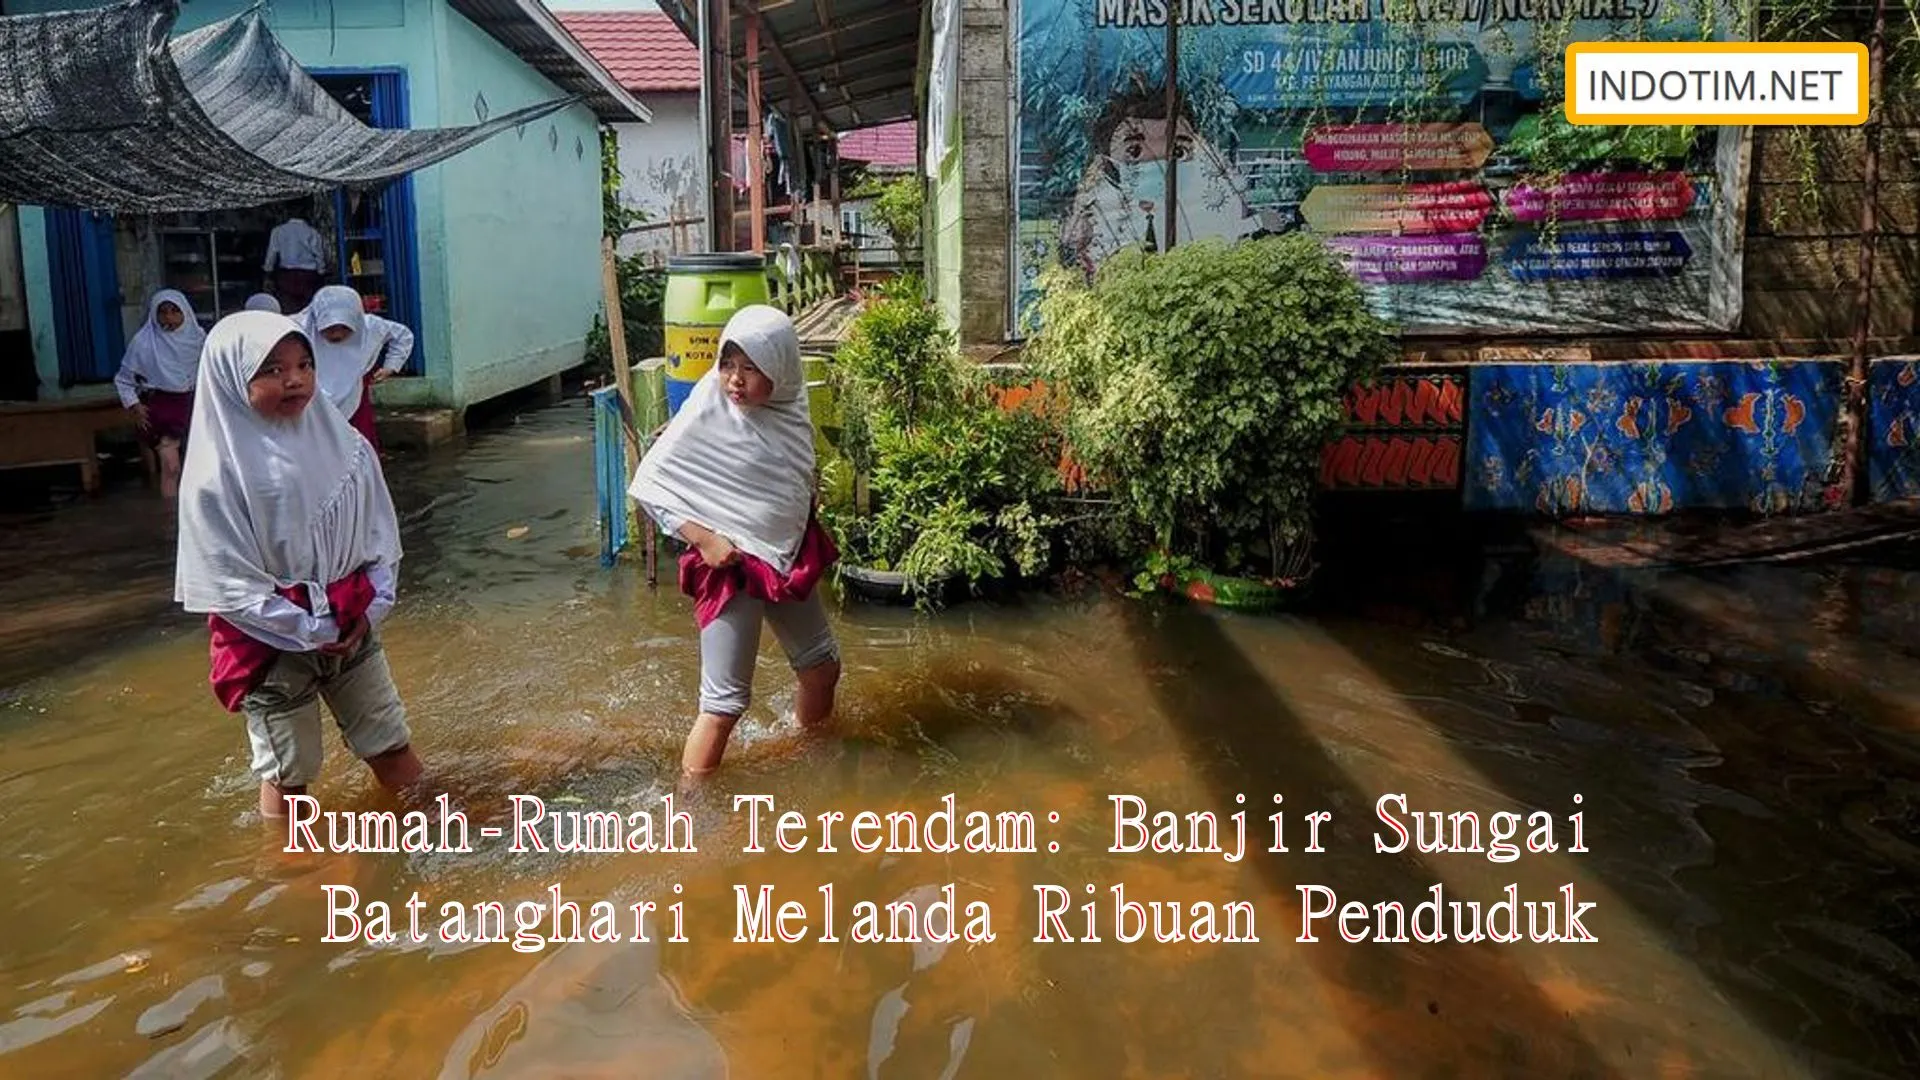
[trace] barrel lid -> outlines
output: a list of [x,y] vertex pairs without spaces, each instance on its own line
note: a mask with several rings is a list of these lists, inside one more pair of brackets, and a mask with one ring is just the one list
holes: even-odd
[[669,274],[678,271],[701,273],[706,272],[747,271],[764,269],[766,265],[764,256],[751,253],[704,253],[672,256],[666,261]]

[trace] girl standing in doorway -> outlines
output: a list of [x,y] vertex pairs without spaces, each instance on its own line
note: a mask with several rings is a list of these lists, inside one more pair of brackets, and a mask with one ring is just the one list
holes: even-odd
[[127,347],[120,369],[114,380],[122,405],[132,414],[142,439],[159,458],[163,496],[175,498],[182,469],[182,451],[194,412],[195,389],[206,336],[188,299],[179,291],[168,289],[156,292],[150,300],[146,322]]
[[371,387],[401,371],[412,355],[416,337],[406,326],[366,312],[361,294],[349,287],[335,285],[320,289],[302,316],[302,327],[312,342],[321,388],[327,397],[375,449],[379,449]]

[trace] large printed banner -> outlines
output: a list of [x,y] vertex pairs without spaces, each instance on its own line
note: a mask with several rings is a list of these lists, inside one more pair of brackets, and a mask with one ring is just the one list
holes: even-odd
[[1176,242],[1208,237],[1235,239],[1304,230],[1323,237],[1369,291],[1377,310],[1411,333],[1689,332],[1733,329],[1739,318],[1744,149],[1739,128],[1579,128],[1565,123],[1560,104],[1566,42],[1611,39],[1701,40],[1705,0],[1185,0],[1179,25],[1181,115],[1168,121],[1165,82],[1167,0],[1019,0],[1016,330],[1023,337],[1041,270],[1060,262],[1092,273],[1110,253],[1131,245],[1161,246],[1166,228],[1168,146],[1177,147]]

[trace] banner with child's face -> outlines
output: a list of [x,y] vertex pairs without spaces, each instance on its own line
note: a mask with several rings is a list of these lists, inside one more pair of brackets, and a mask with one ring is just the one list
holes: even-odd
[[1567,124],[1561,107],[1567,42],[1611,39],[1700,40],[1730,21],[1694,0],[1180,0],[1178,116],[1166,116],[1167,0],[1018,0],[1015,317],[1023,337],[1042,270],[1061,263],[1091,272],[1120,247],[1166,244],[1168,160],[1174,160],[1175,241],[1243,238],[1302,230],[1322,236],[1368,290],[1376,309],[1410,333],[1679,332],[1732,329],[1739,318],[1744,149],[1737,128],[1583,128]]

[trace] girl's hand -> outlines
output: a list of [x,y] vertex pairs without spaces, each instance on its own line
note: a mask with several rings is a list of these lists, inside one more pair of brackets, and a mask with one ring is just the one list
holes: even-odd
[[371,380],[375,385],[385,381],[393,375],[392,370],[383,366],[375,368],[371,375]]
[[140,432],[144,434],[149,432],[151,428],[151,422],[149,410],[144,403],[137,403],[128,410]]
[[320,646],[319,651],[325,654],[344,657],[352,655],[360,646],[364,640],[369,628],[368,621],[363,618],[354,621],[347,629],[339,641],[332,644]]
[[715,533],[709,532],[697,546],[703,560],[708,567],[716,569],[726,567],[737,561],[738,553],[729,540]]

